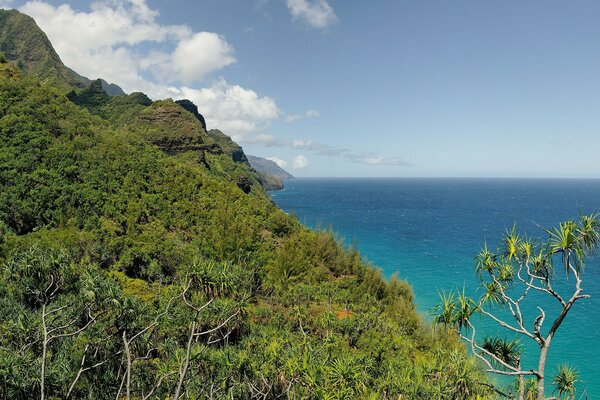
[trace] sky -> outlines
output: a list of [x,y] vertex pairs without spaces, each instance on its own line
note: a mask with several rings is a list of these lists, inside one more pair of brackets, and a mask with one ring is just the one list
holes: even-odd
[[270,158],[298,177],[555,177],[600,178],[600,1],[535,1],[271,0],[100,0],[94,1],[62,0],[27,1],[0,0],[0,7],[15,8],[32,16],[47,34],[64,63],[81,74],[93,79],[100,77],[121,86],[126,92],[143,91],[153,98],[189,98],[197,104],[210,129],[217,127],[241,144],[248,154]]

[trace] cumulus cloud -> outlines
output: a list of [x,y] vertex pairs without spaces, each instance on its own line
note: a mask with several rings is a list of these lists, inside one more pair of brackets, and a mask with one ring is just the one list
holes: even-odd
[[308,159],[303,155],[299,155],[293,159],[293,163],[292,165],[293,169],[303,169],[307,167],[308,165]]
[[266,159],[274,162],[281,168],[286,168],[288,164],[286,161],[277,157],[266,157]]
[[301,119],[308,118],[314,118],[320,116],[320,113],[316,110],[309,110],[302,114],[291,114],[286,116],[284,120],[286,121],[284,122],[293,122]]
[[193,101],[207,120],[207,126],[221,129],[237,141],[248,143],[272,143],[276,141],[274,137],[266,134],[256,135],[247,135],[264,127],[270,121],[279,117],[280,112],[274,100],[270,97],[260,96],[253,90],[230,84],[225,79],[219,78],[208,88],[196,89],[185,86],[181,88],[171,88],[173,98],[186,98]]
[[[191,28],[185,25],[161,25],[156,20],[158,12],[148,7],[145,0],[102,0],[92,2],[88,12],[77,11],[66,4],[54,6],[44,1],[35,0],[25,3],[19,10],[32,16],[49,37],[64,63],[78,72],[91,78],[101,77],[117,83],[129,91],[152,88],[143,77],[145,73],[150,73],[162,83],[190,83],[204,79],[207,75],[235,62],[233,47],[221,36],[212,32],[193,32]],[[169,52],[145,51],[141,45],[145,43],[160,43],[173,49]]]
[[256,132],[281,115],[273,98],[260,96],[253,90],[228,83],[222,77],[203,89],[195,89],[192,84],[204,79],[210,74],[236,61],[233,48],[222,35],[212,32],[194,32],[188,25],[164,25],[157,22],[158,12],[147,5],[145,0],[98,0],[91,3],[89,11],[79,11],[66,4],[55,6],[40,0],[32,0],[24,4],[19,10],[33,17],[49,37],[59,55],[65,64],[84,76],[94,79],[99,77],[118,84],[127,92],[142,91],[155,99],[170,97],[177,98],[188,98],[196,103],[211,127],[218,127],[242,142],[269,145],[281,145],[274,137]]
[[209,74],[235,62],[233,47],[220,35],[210,32],[200,32],[180,40],[172,53],[153,52],[146,58],[141,61],[141,67],[151,70],[155,77],[163,81],[179,81],[185,83],[191,83],[202,79]]
[[337,17],[332,7],[328,4],[326,0],[287,0],[287,6],[294,20],[301,21],[309,26],[313,28],[322,29],[326,28],[337,21]]

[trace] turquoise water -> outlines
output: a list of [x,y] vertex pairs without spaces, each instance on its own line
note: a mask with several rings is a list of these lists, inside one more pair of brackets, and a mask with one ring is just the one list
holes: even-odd
[[[438,300],[438,291],[464,286],[468,292],[474,293],[477,281],[474,271],[474,257],[484,243],[495,246],[503,232],[515,224],[530,235],[543,236],[540,226],[549,227],[563,220],[578,217],[580,211],[586,213],[600,209],[600,180],[415,179],[299,179],[286,182],[286,190],[272,193],[273,200],[284,210],[295,215],[309,227],[330,226],[343,237],[346,243],[356,245],[365,258],[382,269],[387,277],[395,273],[410,282],[414,289],[418,309],[426,315]],[[582,382],[578,385],[578,394],[586,392],[590,399],[600,399],[600,257],[586,265],[583,289],[593,297],[577,302],[558,332],[550,350],[546,372],[553,374],[559,364],[567,362],[579,369]],[[533,322],[533,311],[538,304],[547,309],[546,326],[551,325],[551,313],[554,303],[541,296],[530,296],[529,314]],[[536,368],[537,351],[534,346],[527,346],[524,363]],[[489,323],[479,322],[483,330],[495,329]],[[562,281],[559,286],[564,290],[571,282]]]

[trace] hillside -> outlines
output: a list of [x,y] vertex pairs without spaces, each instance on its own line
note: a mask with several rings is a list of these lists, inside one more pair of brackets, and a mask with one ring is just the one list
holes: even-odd
[[[63,64],[44,32],[40,29],[32,18],[15,10],[0,10],[0,50],[5,56],[7,60],[14,61],[21,69],[45,82],[48,82],[64,91],[89,86],[92,81],[80,75]],[[103,87],[109,95],[125,95],[122,89],[101,79]]]
[[294,179],[293,175],[290,174],[281,168],[273,161],[263,158],[251,155],[247,155],[248,161],[253,168],[260,173],[263,181],[263,186],[268,190],[279,190],[283,189],[285,180]]
[[[259,183],[260,176],[239,153],[238,145],[219,131],[206,131],[198,117],[186,107],[170,100],[152,102],[143,94],[109,97],[99,81],[64,95],[64,80],[44,78],[44,63],[30,65],[31,74],[11,62],[0,62],[0,398],[21,399],[87,398],[91,399],[266,398],[342,399],[347,398],[475,399],[488,393],[484,375],[455,336],[442,329],[435,331],[416,312],[410,285],[399,279],[384,280],[380,272],[362,260],[357,250],[344,248],[331,232],[312,232],[276,207]],[[63,69],[53,66],[47,76]]]

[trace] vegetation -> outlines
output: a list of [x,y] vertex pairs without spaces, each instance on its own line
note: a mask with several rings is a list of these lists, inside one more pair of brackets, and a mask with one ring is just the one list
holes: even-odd
[[[590,296],[583,293],[582,285],[585,262],[597,249],[600,239],[600,221],[597,215],[581,215],[580,221],[567,221],[550,230],[545,230],[549,238],[545,242],[537,242],[526,236],[518,234],[515,228],[507,232],[498,250],[492,251],[485,246],[477,257],[477,273],[480,279],[481,296],[477,301],[467,297],[464,291],[460,293],[441,294],[441,303],[435,308],[435,321],[453,329],[470,345],[473,352],[487,367],[487,372],[516,377],[518,381],[516,395],[519,399],[530,398],[545,399],[545,370],[548,351],[555,335],[576,302]],[[521,342],[489,337],[478,343],[472,316],[479,314],[498,324],[501,328],[526,340],[532,340],[539,349],[538,368],[524,368],[521,364]],[[577,373],[570,367],[561,367],[553,381],[561,397],[567,395],[573,398]],[[534,300],[536,295],[549,297],[558,307],[555,313],[540,307],[540,302]],[[528,300],[533,300],[537,315],[528,324],[525,309]],[[531,380],[526,390],[525,377],[532,377],[536,385],[531,388]],[[547,317],[552,322],[549,327],[544,326]]]
[[[119,97],[120,109],[97,92],[85,98],[80,90],[70,95],[21,71],[11,62],[0,65],[0,338],[0,398],[22,399],[91,398],[97,399],[222,398],[342,398],[479,399],[493,396],[483,372],[455,335],[432,330],[415,311],[410,285],[395,278],[386,280],[353,249],[345,249],[330,231],[312,232],[275,207],[258,182],[256,173],[245,161],[237,162],[222,149],[202,147],[205,131],[192,114],[170,100],[148,104]],[[183,138],[191,145],[174,147],[162,138]],[[169,124],[182,131],[168,132],[162,117],[170,118]],[[133,118],[118,119],[125,112]]]
[[32,18],[15,10],[0,10],[0,50],[8,59],[17,63],[20,68],[37,77],[41,80],[57,87],[64,91],[78,87],[83,87],[82,83],[61,61],[44,32],[39,29]]

